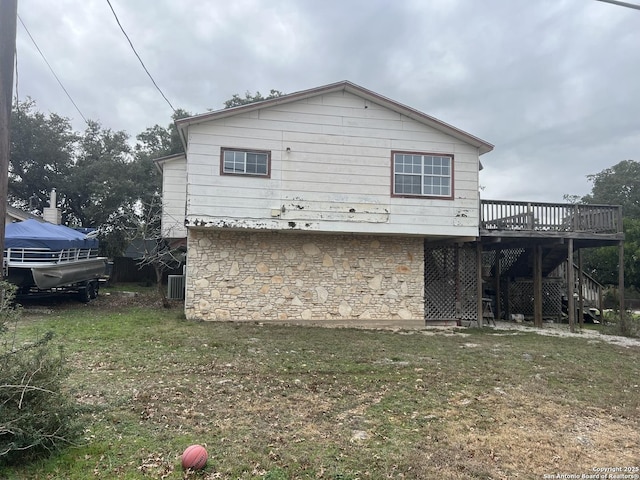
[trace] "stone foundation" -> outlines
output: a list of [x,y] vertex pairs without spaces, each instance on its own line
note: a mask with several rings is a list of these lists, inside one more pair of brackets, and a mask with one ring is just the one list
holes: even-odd
[[424,257],[422,238],[341,235],[301,234],[269,232],[243,232],[190,230],[188,237],[188,252],[185,307],[186,317],[190,319],[215,320],[268,320],[291,321],[335,320],[424,320]]

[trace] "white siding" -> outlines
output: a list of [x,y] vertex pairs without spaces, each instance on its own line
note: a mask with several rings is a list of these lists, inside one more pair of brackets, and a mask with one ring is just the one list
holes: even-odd
[[162,189],[163,206],[162,225],[163,237],[174,238],[182,238],[187,236],[187,232],[184,223],[185,217],[186,195],[186,157],[182,157],[163,162]]
[[[435,129],[347,92],[337,92],[190,126],[188,132],[188,188],[187,218],[190,225],[381,234],[407,234],[468,237],[478,235],[478,149]],[[454,154],[454,199],[395,198],[391,196],[391,150]],[[271,178],[220,175],[220,147],[233,147],[271,151]]]

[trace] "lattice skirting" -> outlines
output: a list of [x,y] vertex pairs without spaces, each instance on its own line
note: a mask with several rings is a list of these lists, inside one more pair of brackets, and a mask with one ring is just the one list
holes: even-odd
[[[497,262],[499,262],[499,270],[502,276],[500,280],[500,297],[501,311],[506,314],[521,314],[527,317],[533,316],[534,303],[533,298],[534,291],[532,278],[510,278],[504,274],[514,266],[527,259],[528,253],[524,248],[514,248],[497,251],[490,250],[483,252],[482,265],[484,278],[495,277],[497,270]],[[542,282],[543,301],[542,306],[542,315],[546,318],[556,318],[562,316],[562,297],[566,289],[565,282],[562,278],[552,277],[545,277]]]
[[[477,253],[475,244],[432,245],[427,243],[425,247],[425,267],[424,272],[425,294],[425,321],[476,321],[478,317]],[[529,278],[515,279],[503,277],[500,283],[502,313],[522,314],[527,317],[533,316],[533,280]],[[523,256],[528,254],[523,247],[498,251],[485,251],[482,255],[482,275],[489,285],[493,282],[489,280],[498,270],[496,262],[500,262],[499,270],[503,275],[519,262],[522,263]],[[563,278],[546,277],[542,283],[542,302],[543,318],[556,318],[562,316],[562,295],[566,291]]]
[[[521,279],[510,283],[508,286],[509,311],[515,314],[520,313],[527,317],[534,316],[534,307],[533,296],[534,294],[533,281],[528,279]],[[560,278],[544,278],[542,282],[542,292],[543,296],[542,309],[542,316],[548,318],[559,318],[562,314],[562,295],[565,289],[564,280]]]
[[477,304],[477,266],[475,245],[442,245],[436,246],[425,244],[425,321],[454,321],[469,320],[474,321],[478,319]]

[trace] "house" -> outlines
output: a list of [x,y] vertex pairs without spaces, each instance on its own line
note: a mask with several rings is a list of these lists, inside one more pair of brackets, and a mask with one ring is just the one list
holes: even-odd
[[348,320],[383,322],[438,320],[478,320],[485,281],[480,272],[487,257],[482,245],[481,230],[493,235],[508,227],[512,240],[523,232],[511,227],[529,214],[519,206],[509,211],[510,223],[499,223],[494,210],[487,216],[479,197],[480,156],[494,149],[490,143],[423,113],[345,80],[268,100],[182,119],[176,122],[187,153],[160,158],[155,161],[163,176],[163,234],[174,243],[187,242],[185,313],[187,318],[209,320],[270,320],[295,321]]
[[5,225],[12,223],[23,221],[29,219],[34,219],[44,221],[40,216],[31,213],[19,208],[7,205],[6,210]]
[[5,225],[16,222],[24,221],[30,219],[57,224],[61,224],[61,210],[57,207],[56,200],[56,192],[54,188],[50,193],[50,206],[43,209],[43,215],[41,216],[7,204],[5,221]]
[[188,318],[215,319],[424,319],[424,241],[452,239],[462,242],[477,238],[479,225],[478,182],[479,156],[491,150],[493,145],[443,122],[349,82],[345,81],[253,104],[191,117],[177,122],[187,153],[157,160],[163,174],[163,229],[167,237],[187,239],[187,258],[185,311]]

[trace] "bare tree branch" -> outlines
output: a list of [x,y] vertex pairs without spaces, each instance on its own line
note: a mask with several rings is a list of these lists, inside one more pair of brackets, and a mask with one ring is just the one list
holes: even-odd
[[178,267],[184,262],[184,251],[172,247],[163,235],[162,228],[162,201],[158,194],[148,203],[140,203],[135,211],[123,212],[114,220],[113,225],[118,225],[122,230],[128,242],[138,241],[140,257],[136,260],[139,267],[150,266],[155,270],[158,293],[165,308],[171,307],[162,284],[164,272]]

